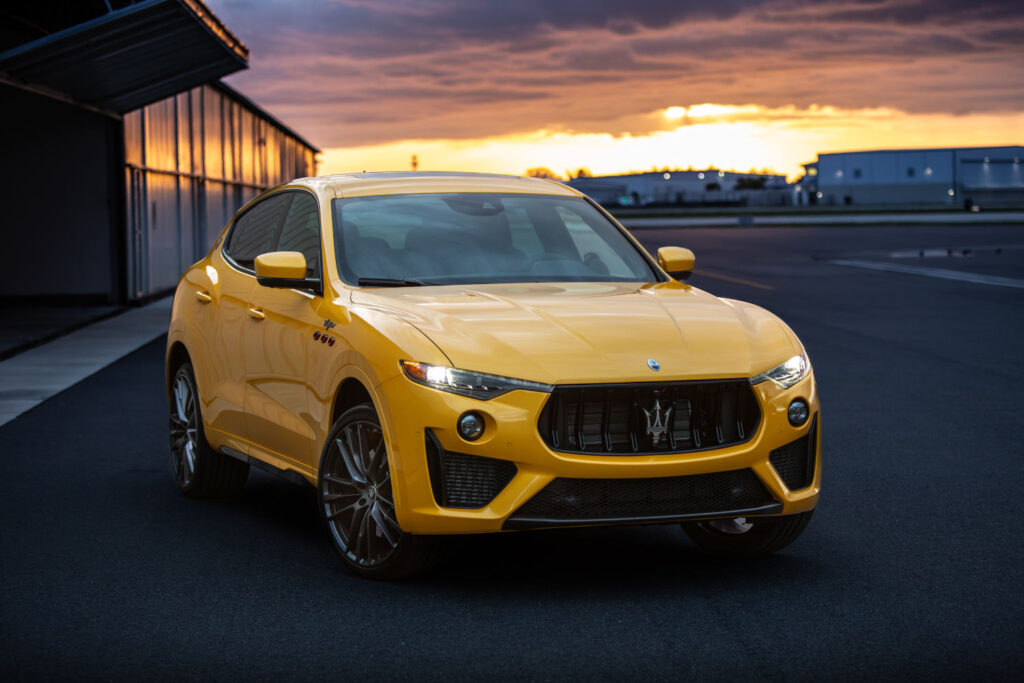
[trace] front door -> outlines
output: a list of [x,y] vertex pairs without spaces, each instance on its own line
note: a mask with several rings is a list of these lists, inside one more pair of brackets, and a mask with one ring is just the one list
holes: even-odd
[[247,452],[247,421],[244,414],[246,375],[243,350],[246,339],[253,327],[250,310],[252,293],[257,286],[253,270],[255,256],[274,247],[291,197],[273,195],[252,205],[236,218],[222,250],[214,255],[207,273],[208,286],[195,294],[200,301],[209,300],[209,324],[199,324],[200,333],[205,332],[200,343],[208,350],[200,355],[196,369],[205,420],[212,433],[208,435],[218,446],[222,445]]
[[[265,287],[257,284],[250,297],[251,321],[244,342],[247,385],[245,403],[248,438],[261,457],[280,467],[291,467],[312,472],[318,454],[309,404],[306,358],[311,346],[320,342],[312,337],[315,332],[322,329],[323,320],[317,316],[322,297],[311,291]],[[321,243],[318,205],[313,195],[304,191],[289,191],[290,204],[278,239],[271,251],[298,251],[306,257],[308,278],[321,279]]]

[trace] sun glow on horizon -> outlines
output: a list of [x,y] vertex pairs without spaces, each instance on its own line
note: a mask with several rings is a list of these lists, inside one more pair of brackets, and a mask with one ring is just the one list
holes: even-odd
[[675,121],[683,119],[717,119],[735,117],[743,115],[758,115],[762,116],[771,111],[784,111],[791,112],[796,110],[792,108],[785,108],[774,110],[759,105],[725,105],[708,103],[686,106],[672,105],[662,111],[662,115],[666,120]]
[[541,129],[530,133],[466,140],[409,140],[366,146],[325,149],[322,166],[322,173],[408,169],[412,155],[418,156],[421,170],[481,171],[521,174],[530,168],[544,167],[561,174],[584,167],[597,176],[660,168],[773,169],[794,179],[803,173],[801,164],[813,161],[818,153],[859,149],[1002,145],[1019,144],[1024,125],[1024,114],[913,114],[890,108],[852,109],[813,105],[807,108],[703,103],[686,107],[674,105],[648,114],[633,132],[618,134]]
[[663,114],[664,118],[672,121],[681,119],[687,115],[687,108],[679,106],[670,106],[664,110]]

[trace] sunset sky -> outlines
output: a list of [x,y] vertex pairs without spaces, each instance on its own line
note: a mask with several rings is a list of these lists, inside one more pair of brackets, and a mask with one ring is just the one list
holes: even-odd
[[833,2],[790,0],[333,0],[208,0],[208,4],[251,49],[250,69],[226,79],[325,151],[320,172],[409,169],[411,155],[418,155],[421,170],[468,170],[519,173],[540,165],[561,173],[584,166],[599,174],[664,167],[771,168],[793,177],[819,152],[877,148],[1021,144],[1024,133],[1024,2],[872,0]]

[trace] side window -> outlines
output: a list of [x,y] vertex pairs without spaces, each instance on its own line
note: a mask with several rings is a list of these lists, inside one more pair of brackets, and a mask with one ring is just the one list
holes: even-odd
[[241,267],[252,270],[256,256],[265,253],[275,251],[284,217],[293,198],[293,193],[281,193],[272,196],[256,204],[236,220],[224,252]]
[[319,214],[316,200],[306,192],[291,193],[294,198],[286,216],[276,248],[279,251],[300,251],[305,257],[307,265],[307,278],[319,278],[321,271],[321,254]]

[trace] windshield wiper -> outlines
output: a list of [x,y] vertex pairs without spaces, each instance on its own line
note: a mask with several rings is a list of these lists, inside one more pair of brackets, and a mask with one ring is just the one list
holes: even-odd
[[414,279],[384,278],[374,277],[360,277],[357,281],[358,286],[377,287],[394,287],[431,285],[432,283],[420,280]]

